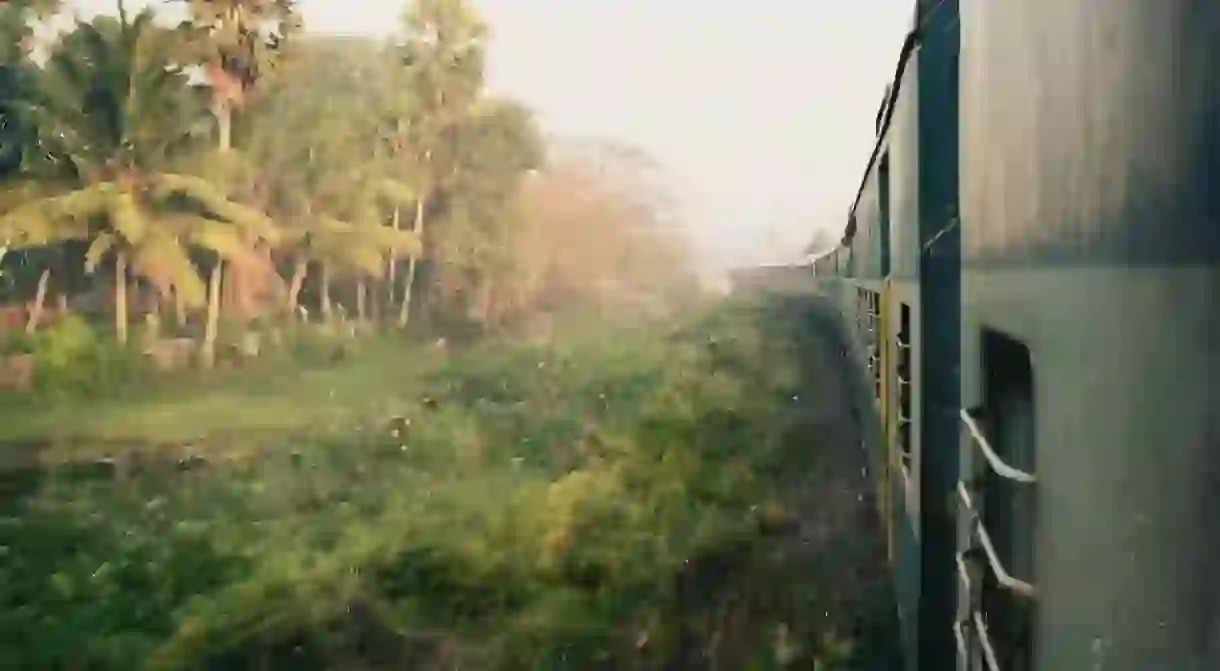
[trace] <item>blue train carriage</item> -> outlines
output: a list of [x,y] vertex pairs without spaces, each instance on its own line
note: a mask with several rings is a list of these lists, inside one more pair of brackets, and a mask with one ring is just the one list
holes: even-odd
[[921,567],[919,484],[920,403],[921,399],[917,364],[920,360],[918,259],[920,164],[918,41],[914,29],[904,43],[893,81],[887,89],[876,118],[876,143],[848,217],[840,247],[815,261],[815,274],[836,279],[822,282],[837,302],[852,343],[852,355],[864,381],[861,405],[872,409],[874,422],[865,427],[865,446],[870,472],[877,483],[877,499],[885,525],[887,550],[894,572],[904,647],[913,667],[918,656]]
[[1214,520],[1220,469],[1220,3],[1185,0],[978,0],[961,3],[961,390],[965,409],[958,495],[959,551],[965,551],[958,609],[963,656],[973,669],[1220,669],[1220,526]]
[[1220,526],[1209,524],[1210,492],[1220,490],[1220,193],[1220,4],[1177,0],[944,0],[916,3],[916,21],[878,116],[877,141],[839,248],[814,264],[818,277],[831,277],[880,426],[870,452],[888,532],[909,669],[1220,669]]
[[1220,574],[1211,569],[1220,549],[1220,527],[1208,523],[1209,493],[1220,481],[1220,203],[1213,187],[1220,165],[1220,4],[1183,0],[945,0],[917,4],[916,23],[878,117],[877,143],[836,258],[843,308],[854,334],[862,374],[874,391],[882,446],[874,449],[910,665],[916,669],[1220,669]]

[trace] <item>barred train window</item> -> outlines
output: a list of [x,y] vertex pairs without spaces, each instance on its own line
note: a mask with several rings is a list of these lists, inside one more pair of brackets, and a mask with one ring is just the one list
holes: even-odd
[[[986,429],[997,455],[1006,463],[1028,473],[1036,473],[1035,440],[1034,381],[1030,352],[1023,343],[999,333],[987,330],[983,335],[984,399],[986,410]],[[1036,487],[1006,479],[988,470],[981,483],[982,521],[990,534],[1001,563],[1017,578],[1035,584],[1034,569]],[[988,579],[983,586],[982,606],[1001,667],[1007,671],[1028,671],[1033,669],[1033,630],[1036,602],[1005,589]]]
[[911,353],[912,349],[910,307],[905,303],[900,303],[899,329],[896,338],[895,384],[897,396],[897,445],[901,465],[908,476],[912,465],[912,442],[911,438],[912,426],[912,384],[913,372],[911,366]]

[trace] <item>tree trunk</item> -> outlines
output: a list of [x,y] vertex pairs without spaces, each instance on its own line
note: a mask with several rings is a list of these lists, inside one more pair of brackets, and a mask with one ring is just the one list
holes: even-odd
[[323,262],[322,266],[321,291],[321,309],[324,321],[329,323],[331,318],[332,308],[330,293],[330,273],[328,265]]
[[[412,291],[417,269],[417,259],[413,255],[408,261],[408,266],[398,322],[400,328],[405,328],[409,322]],[[413,229],[420,242],[422,251],[424,228],[424,212],[426,199],[422,197],[417,202]]]
[[204,336],[200,352],[201,358],[200,364],[206,369],[210,368],[215,364],[216,343],[218,335],[218,326],[220,307],[220,293],[222,289],[223,260],[218,260],[213,268],[209,280],[209,288],[207,318]]
[[[374,300],[369,303],[370,313],[370,318],[373,324],[382,324],[383,314],[386,305],[380,301]],[[375,294],[379,293],[382,288],[381,284],[375,282],[371,292]]]
[[[387,304],[392,306],[395,298],[395,294],[397,271],[397,252],[391,249],[387,267]],[[396,232],[400,230],[400,209],[396,205],[392,214],[392,222],[393,228]]]
[[363,324],[366,320],[366,300],[367,286],[365,278],[362,276],[357,279],[357,322]]
[[481,278],[478,287],[478,304],[477,308],[479,321],[481,322],[485,330],[490,329],[492,320],[494,298],[493,295],[493,283],[487,278]]
[[41,272],[38,282],[35,299],[30,312],[26,326],[25,332],[28,334],[34,334],[42,317],[51,270],[48,267]]
[[186,304],[179,289],[175,287],[174,294],[174,305],[176,322],[179,328],[185,328],[187,324]]
[[227,152],[231,150],[232,146],[232,105],[226,101],[217,101],[214,105],[214,113],[217,119],[218,131],[218,147],[221,152]]
[[120,252],[116,255],[115,268],[115,316],[116,338],[121,345],[125,345],[128,339],[127,274],[127,260],[124,253]]
[[290,317],[294,317],[298,307],[300,294],[307,275],[308,261],[298,258],[295,263],[294,270],[290,283],[288,294],[287,305]]

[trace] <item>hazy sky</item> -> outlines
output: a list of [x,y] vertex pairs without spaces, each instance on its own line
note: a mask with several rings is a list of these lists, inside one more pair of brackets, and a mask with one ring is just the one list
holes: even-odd
[[[640,146],[661,163],[700,247],[717,266],[797,257],[817,227],[840,232],[873,142],[874,118],[911,17],[914,0],[474,0],[493,29],[490,59],[491,87],[531,104],[550,133],[601,136]],[[307,28],[318,32],[383,35],[396,29],[404,0],[301,0]],[[68,3],[88,12],[115,7],[114,0],[78,0]]]

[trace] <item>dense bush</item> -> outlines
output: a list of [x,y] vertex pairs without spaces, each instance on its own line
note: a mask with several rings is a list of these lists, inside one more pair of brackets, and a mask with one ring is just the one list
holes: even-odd
[[78,316],[69,315],[32,336],[30,350],[35,358],[35,377],[36,391],[43,395],[54,397],[75,396],[88,396],[118,389],[142,381],[150,371],[149,365],[138,349],[120,344],[100,336],[94,328]]
[[731,306],[680,331],[613,332],[552,349],[482,345],[428,374],[422,392],[373,425],[353,427],[349,441],[288,446],[248,460],[169,478],[157,473],[123,482],[52,481],[0,526],[0,665],[28,668],[421,668],[425,662],[475,669],[699,668],[713,657],[722,668],[809,668],[816,657],[831,667],[849,654],[823,622],[820,587],[833,588],[833,577],[802,577],[775,549],[791,514],[777,497],[783,478],[808,470],[817,446],[794,442],[784,412],[803,384],[791,333],[760,333],[757,310]]

